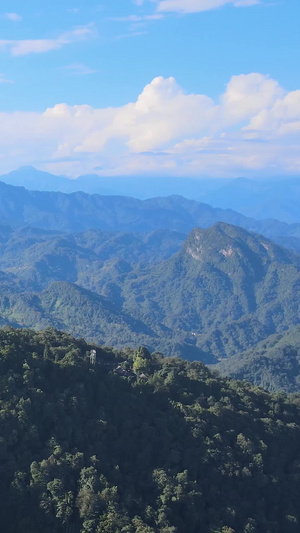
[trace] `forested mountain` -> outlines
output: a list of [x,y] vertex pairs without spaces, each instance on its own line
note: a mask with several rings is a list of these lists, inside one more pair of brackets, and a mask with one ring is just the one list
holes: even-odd
[[288,223],[300,223],[300,178],[265,178],[255,179],[241,178],[231,179],[171,177],[130,177],[87,175],[74,179],[70,179],[40,171],[32,167],[22,167],[8,174],[0,176],[0,180],[7,184],[17,186],[23,186],[30,190],[47,191],[54,191],[68,193],[80,191],[91,194],[129,196],[143,200],[160,196],[180,195],[186,198],[199,201],[222,209],[232,209],[246,216],[262,220],[268,218],[276,219]]
[[0,523],[5,525],[5,533],[125,533],[213,533],[286,533],[299,531],[299,476],[300,401],[298,396],[272,395],[244,383],[216,377],[200,363],[190,363],[177,358],[166,358],[142,348],[120,352],[88,344],[82,339],[77,340],[63,333],[50,329],[37,333],[27,330],[5,328],[0,331],[0,440],[1,462],[0,493],[1,497]]
[[206,230],[196,229],[191,232],[178,252],[172,255],[184,236],[175,232],[155,232],[143,235],[113,234],[97,230],[71,235],[62,235],[27,229],[14,231],[2,228],[0,263],[2,273],[0,307],[1,323],[16,326],[41,328],[52,326],[103,344],[112,344],[119,347],[145,345],[151,350],[158,350],[168,355],[178,355],[191,360],[195,359],[210,363],[245,351],[270,335],[287,329],[299,323],[300,256],[276,245],[263,237],[234,226],[220,223]]
[[[144,202],[130,198],[91,196],[81,193],[70,195],[55,193],[40,193],[1,184],[0,207],[4,219],[13,221],[13,227],[3,223],[0,228],[0,325],[42,328],[53,326],[102,344],[112,344],[117,347],[145,345],[166,354],[213,363],[256,347],[257,343],[299,324],[299,255],[278,246],[261,236],[223,222],[206,229],[194,229],[186,239],[186,232],[197,223],[208,227],[221,217],[250,227],[263,226],[265,233],[280,232],[298,235],[298,226],[272,221],[257,222],[230,211],[224,211],[178,197],[158,198]],[[298,390],[298,367],[294,365],[293,376],[285,365],[282,377],[277,379],[274,364],[268,380],[261,383],[271,389]],[[98,225],[105,228],[150,229],[147,233],[89,229],[76,233],[65,233],[66,228],[87,228]],[[281,237],[277,240],[297,250],[299,240],[294,236]],[[245,377],[261,384],[250,363],[245,371]],[[43,226],[35,228],[22,226],[25,221]],[[152,229],[157,227],[170,227],[175,229]]]
[[202,351],[208,358],[210,353],[219,358],[231,355],[255,344],[272,333],[299,323],[299,306],[300,258],[259,235],[254,235],[240,228],[221,223],[207,230],[195,229],[188,237],[179,253],[166,261],[155,265],[136,279],[128,279],[123,290],[126,296],[124,308],[135,316],[143,317],[151,323],[152,320],[174,330],[184,331],[189,335],[187,341]]
[[271,391],[286,390],[284,391],[292,393],[300,391],[300,327],[296,326],[279,334],[272,335],[250,350],[235,355],[226,360],[222,360],[217,366],[218,369],[222,374],[231,376],[237,379],[247,380],[259,386]]
[[207,228],[219,221],[240,226],[250,231],[261,233],[270,238],[275,239],[285,237],[300,239],[300,224],[289,224],[272,219],[257,221],[252,218],[248,218],[232,210],[215,208],[205,204],[178,196],[160,197],[142,201],[131,197],[90,195],[80,192],[69,194],[54,192],[29,191],[21,187],[13,187],[0,182],[0,212],[2,223],[15,227],[30,226],[60,232],[76,232],[91,229],[100,229],[104,231],[143,232],[165,229],[186,233],[190,232],[194,227]]
[[95,288],[96,278],[105,276],[110,271],[132,270],[134,264],[143,264],[161,261],[168,258],[178,251],[185,239],[185,235],[178,232],[166,230],[158,230],[144,234],[117,232],[107,232],[99,230],[89,230],[84,232],[69,234],[47,231],[28,227],[16,229],[1,225],[0,230],[0,270],[16,275],[25,283],[30,283],[32,288],[39,290],[48,286],[51,281],[65,281],[82,283],[88,288]]

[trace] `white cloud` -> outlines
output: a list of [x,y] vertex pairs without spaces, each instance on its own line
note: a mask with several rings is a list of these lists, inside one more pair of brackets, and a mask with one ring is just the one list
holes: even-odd
[[190,13],[194,13],[212,10],[231,4],[235,7],[246,7],[256,5],[261,2],[258,0],[158,0],[157,10],[160,12],[167,12]]
[[261,109],[257,114],[253,116],[249,124],[242,129],[246,137],[254,139],[265,138],[271,139],[299,133],[300,135],[300,90],[289,92],[281,98],[276,99],[272,106]]
[[173,78],[157,77],[145,87],[135,101],[118,108],[95,109],[87,105],[73,106],[59,104],[41,113],[14,112],[0,114],[0,173],[25,164],[32,164],[46,170],[75,175],[90,172],[101,166],[103,174],[150,174],[231,176],[288,173],[300,173],[299,145],[300,141],[300,91],[285,92],[271,77],[256,73],[231,77],[224,93],[216,102],[204,94],[186,94]]
[[93,36],[95,32],[92,24],[89,25],[77,27],[70,31],[63,34],[55,39],[36,39],[14,40],[0,40],[0,52],[9,51],[12,56],[24,56],[30,54],[36,54],[43,53],[62,48],[64,46],[76,42],[85,40]]
[[82,76],[97,73],[97,70],[92,69],[89,67],[83,64],[78,63],[74,63],[66,66],[63,68],[68,74],[73,75],[77,75]]
[[7,20],[9,20],[13,22],[20,22],[22,20],[22,16],[19,15],[19,14],[12,12],[8,12],[10,13],[6,13],[2,16]]
[[246,75],[233,76],[227,86],[226,92],[222,95],[221,99],[222,107],[226,120],[232,120],[238,122],[254,115],[262,109],[267,109],[278,99],[284,95],[284,91],[277,82],[268,76],[264,76],[258,73],[253,73]]

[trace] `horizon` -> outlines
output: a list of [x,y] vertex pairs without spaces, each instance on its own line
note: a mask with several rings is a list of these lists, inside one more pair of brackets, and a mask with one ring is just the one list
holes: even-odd
[[[246,176],[242,175],[232,177],[218,176],[190,176],[178,175],[174,176],[170,175],[152,175],[144,173],[144,175],[129,175],[123,174],[111,175],[92,173],[81,174],[77,176],[71,176],[40,169],[32,165],[25,165],[14,168],[10,171],[5,173],[0,173],[0,182],[2,177],[9,177],[30,171],[37,175],[47,175],[74,182],[79,179],[89,178],[91,177],[95,178],[112,180],[116,179],[133,180],[145,180],[149,179],[158,180],[174,180],[174,182],[181,180],[185,180],[197,182],[211,181],[226,182],[241,180],[250,181],[268,181],[272,182],[293,180],[296,181],[300,179],[300,173],[296,175],[291,174],[283,176],[283,175]],[[22,174],[25,179],[25,189],[26,187],[26,175]]]

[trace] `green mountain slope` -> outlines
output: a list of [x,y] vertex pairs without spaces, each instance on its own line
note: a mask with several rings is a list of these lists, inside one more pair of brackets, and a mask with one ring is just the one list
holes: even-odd
[[[211,363],[247,350],[272,334],[299,324],[300,256],[276,245],[263,237],[234,226],[220,223],[206,230],[195,229],[188,237],[179,252],[164,260],[160,260],[177,247],[182,235],[176,233],[156,232],[142,236],[104,233],[97,230],[74,235],[34,235],[34,230],[18,230],[3,244],[0,268],[4,269],[0,305],[0,314],[3,324],[39,328],[54,326],[95,341],[120,347],[128,345],[135,347],[141,344],[170,355],[178,355],[191,360],[196,359]],[[22,248],[22,231],[27,235]],[[142,257],[142,264],[136,261]]]
[[119,232],[104,232],[100,230],[90,230],[81,233],[67,234],[47,231],[28,227],[14,230],[8,226],[0,226],[0,270],[15,275],[34,289],[39,290],[46,288],[53,280],[61,281],[76,282],[94,290],[97,278],[105,277],[105,270],[108,271],[114,262],[123,262],[123,268],[131,270],[133,264],[158,262],[169,257],[179,250],[185,238],[184,234],[178,232],[166,230],[159,230],[142,234],[135,234]]
[[5,294],[5,307],[2,311],[2,316],[7,324],[17,325],[23,327],[34,327],[38,329],[53,326],[62,330],[73,331],[78,336],[85,336],[90,339],[105,344],[109,342],[115,346],[123,346],[131,342],[135,345],[143,343],[150,345],[156,335],[152,330],[141,321],[137,320],[123,312],[119,307],[109,300],[76,285],[65,282],[54,282],[45,290],[40,293]]
[[180,252],[171,258],[148,269],[135,279],[130,279],[124,283],[124,309],[134,316],[139,316],[146,320],[155,321],[175,330],[182,330],[193,336],[195,345],[208,354],[212,353],[217,357],[227,356],[249,347],[270,334],[299,323],[300,289],[300,260],[299,256],[279,247],[261,236],[249,233],[239,228],[220,223],[207,230],[195,229],[186,240]]
[[[0,492],[1,496],[0,519],[7,533],[66,533],[156,533],[160,532],[187,533],[275,533],[299,531],[299,463],[300,414],[298,397],[289,398],[284,395],[272,395],[246,384],[214,377],[201,363],[191,363],[175,358],[163,358],[142,348],[136,351],[116,352],[87,344],[83,339],[78,340],[52,329],[37,333],[6,328],[0,331],[0,441],[1,463]],[[96,349],[96,365],[90,358],[91,348]]]
[[297,326],[285,332],[273,335],[261,342],[254,348],[242,353],[237,354],[226,360],[221,361],[217,366],[218,370],[224,375],[228,375],[238,379],[244,379],[249,381],[268,390],[273,391],[283,390],[290,393],[298,392],[300,388],[300,327]]

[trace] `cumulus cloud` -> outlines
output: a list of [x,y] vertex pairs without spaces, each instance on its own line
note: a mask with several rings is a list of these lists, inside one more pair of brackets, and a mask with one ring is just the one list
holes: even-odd
[[281,98],[276,99],[272,106],[261,109],[257,114],[253,116],[249,124],[242,129],[246,137],[254,139],[264,138],[273,139],[284,136],[300,133],[300,90],[289,92]]
[[77,27],[70,31],[63,34],[55,39],[36,39],[14,40],[0,40],[0,51],[4,52],[9,51],[12,56],[24,56],[30,54],[36,54],[43,53],[62,48],[63,46],[87,39],[93,36],[95,32],[92,24],[89,25]]
[[158,0],[157,10],[160,12],[167,12],[190,13],[194,13],[212,10],[231,4],[235,7],[249,7],[255,5],[260,4],[260,0]]
[[42,113],[17,112],[0,114],[0,172],[26,164],[32,164],[44,169],[74,176],[101,168],[98,172],[105,174],[149,174],[232,176],[243,174],[258,175],[262,173],[300,173],[299,143],[300,139],[300,91],[286,92],[273,78],[257,73],[231,77],[225,91],[216,102],[204,94],[187,94],[178,84],[174,78],[157,77],[143,89],[136,100],[121,107],[96,109],[87,105],[73,106],[58,104]]

